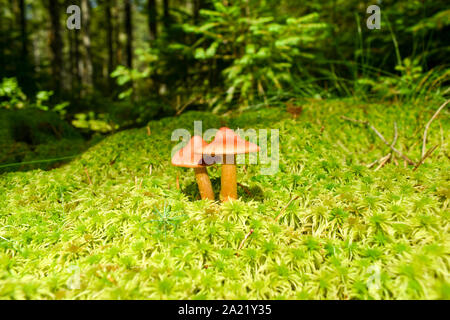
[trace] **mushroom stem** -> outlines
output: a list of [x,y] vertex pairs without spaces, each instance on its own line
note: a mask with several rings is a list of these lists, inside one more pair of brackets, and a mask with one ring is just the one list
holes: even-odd
[[237,190],[236,169],[236,158],[234,154],[232,159],[227,160],[228,156],[224,155],[223,158],[221,177],[221,198],[223,202],[225,202],[231,199],[237,199]]
[[194,168],[194,170],[199,190],[201,197],[201,199],[205,199],[214,200],[214,194],[209,176],[208,175],[206,167],[196,167],[198,168]]

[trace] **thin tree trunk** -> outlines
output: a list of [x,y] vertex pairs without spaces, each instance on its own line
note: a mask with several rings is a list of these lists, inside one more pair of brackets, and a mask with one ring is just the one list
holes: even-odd
[[120,43],[120,28],[121,24],[119,22],[119,11],[120,11],[119,7],[119,3],[115,3],[117,4],[112,9],[112,18],[114,22],[113,25],[113,34],[115,53],[115,59],[114,64],[117,65],[121,65],[122,63],[122,51]]
[[148,0],[148,21],[149,25],[150,39],[151,41],[156,40],[157,36],[157,15],[156,4],[156,0]]
[[125,22],[125,31],[127,36],[126,47],[126,63],[127,67],[132,68],[133,63],[132,48],[133,35],[132,30],[132,17],[131,4],[131,0],[125,0],[125,18],[124,16]]
[[51,63],[53,82],[53,86],[55,93],[56,97],[59,97],[61,93],[62,75],[62,67],[63,63],[62,58],[62,42],[60,30],[59,9],[59,5],[58,0],[49,0],[49,11],[51,23],[50,38],[50,45],[52,52],[52,58]]
[[84,68],[82,76],[83,80],[83,84],[88,87],[88,91],[92,87],[93,83],[93,71],[91,53],[91,48],[90,29],[89,31],[90,25],[90,11],[89,0],[81,0],[82,24],[82,40],[84,48],[84,58],[83,64]]
[[22,55],[23,61],[27,61],[28,56],[28,52],[27,39],[28,39],[27,34],[26,13],[25,2],[24,0],[19,0],[20,18],[21,39],[22,45]]
[[70,81],[70,89],[72,93],[73,93],[75,86],[75,66],[74,45],[74,32],[67,32],[67,39],[69,47],[68,55],[69,63],[69,71],[68,73]]
[[166,32],[169,27],[170,23],[170,16],[169,9],[170,7],[169,0],[163,0],[163,22],[165,29],[166,27]]
[[3,11],[4,10],[0,10],[0,77],[3,77],[4,71],[4,47],[5,49],[4,43],[6,39],[5,38],[3,27],[4,18]]
[[201,8],[201,0],[193,0],[193,20],[195,25],[197,25],[199,22],[199,12]]
[[81,33],[77,30],[74,34],[74,46],[75,66],[75,71],[74,69],[75,75],[78,99],[81,95],[80,89],[82,81],[81,75],[82,65],[82,61],[79,48],[80,44],[79,33]]
[[114,67],[114,60],[113,41],[113,37],[112,14],[112,10],[111,8],[112,4],[111,5],[112,0],[106,0],[105,7],[106,24],[108,55],[108,89],[110,94],[112,93],[114,86],[114,82],[111,76],[112,71],[113,73]]

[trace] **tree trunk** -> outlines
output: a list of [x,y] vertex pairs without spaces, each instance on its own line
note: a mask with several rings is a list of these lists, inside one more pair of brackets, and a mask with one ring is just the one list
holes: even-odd
[[80,52],[80,41],[79,36],[80,32],[78,31],[74,33],[74,53],[75,59],[74,57],[75,63],[75,71],[74,69],[75,74],[77,93],[78,98],[81,98],[81,94],[80,90],[82,81],[81,73],[82,67],[82,60]]
[[69,65],[69,71],[68,73],[70,85],[70,89],[73,94],[75,87],[75,65],[74,44],[74,36],[73,32],[67,32],[67,39],[69,47],[68,53]]
[[23,0],[19,0],[20,18],[21,39],[22,45],[22,58],[24,62],[27,61],[28,56],[28,52],[27,39],[28,39],[27,35],[26,14],[25,1]]
[[169,0],[163,0],[163,22],[165,29],[166,27],[166,32],[169,27],[170,23],[170,16],[169,9],[170,7]]
[[4,47],[5,37],[3,29],[3,24],[4,18],[3,11],[5,10],[1,10],[0,13],[0,67],[0,78],[2,78],[4,73]]
[[52,53],[51,68],[52,69],[53,85],[56,97],[59,97],[61,93],[62,75],[62,67],[63,63],[62,58],[62,42],[60,30],[59,9],[59,5],[58,0],[48,0],[49,8],[48,8],[50,16],[51,23],[50,38],[50,45]]
[[125,31],[127,36],[126,47],[126,63],[127,67],[132,68],[133,59],[132,50],[133,33],[132,32],[132,17],[131,4],[131,0],[125,0],[125,18],[125,24]]
[[119,13],[120,11],[120,3],[119,1],[112,9],[112,18],[114,23],[113,24],[113,35],[115,52],[114,63],[116,65],[121,65],[122,63],[122,47],[120,41],[120,28],[121,24],[119,23],[120,19]]
[[111,10],[112,3],[111,5],[112,0],[106,0],[105,6],[106,28],[107,36],[108,58],[108,89],[110,94],[111,94],[114,88],[114,82],[112,77],[111,76],[112,71],[113,73],[114,67],[114,60],[113,41],[113,37],[112,14],[112,8]]
[[92,88],[93,82],[93,70],[91,54],[91,48],[90,29],[89,31],[90,25],[90,11],[89,0],[81,0],[82,24],[82,42],[84,47],[83,72],[82,76],[83,80],[83,84],[88,87],[88,92]]
[[150,39],[151,41],[156,40],[157,36],[157,15],[156,4],[156,0],[148,0],[148,21],[149,25]]
[[199,12],[201,8],[201,0],[192,0],[193,2],[193,20],[195,25],[197,25],[199,22]]

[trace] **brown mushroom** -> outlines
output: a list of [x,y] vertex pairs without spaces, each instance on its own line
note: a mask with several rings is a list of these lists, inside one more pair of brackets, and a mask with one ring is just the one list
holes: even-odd
[[181,167],[193,168],[201,197],[203,199],[214,200],[214,194],[210,180],[206,169],[207,165],[203,160],[203,156],[199,153],[195,153],[194,150],[199,149],[201,150],[203,147],[207,146],[207,142],[206,142],[199,136],[193,136],[190,140],[186,146],[181,149],[173,156],[171,161],[172,165],[176,166]]
[[215,139],[208,145],[201,149],[202,155],[221,156],[222,158],[221,187],[221,198],[224,202],[230,199],[237,199],[236,163],[236,154],[243,154],[253,152],[257,152],[261,149],[257,145],[243,139],[232,130],[223,126],[216,134]]

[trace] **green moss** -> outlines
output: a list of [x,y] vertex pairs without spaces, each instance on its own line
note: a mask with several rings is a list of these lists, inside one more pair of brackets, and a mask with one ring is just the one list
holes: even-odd
[[[123,131],[108,137],[62,167],[49,171],[8,172],[0,176],[0,298],[155,299],[282,299],[449,299],[449,228],[448,193],[450,168],[447,141],[416,171],[391,162],[377,171],[364,166],[390,152],[369,129],[340,120],[340,115],[369,120],[390,140],[393,136],[393,122],[397,121],[399,132],[398,147],[416,161],[420,156],[420,132],[425,124],[416,122],[419,111],[411,106],[362,105],[353,101],[310,101],[303,106],[304,111],[296,121],[281,109],[270,108],[246,112],[223,118],[208,113],[188,112],[177,117],[149,123],[151,136],[146,128]],[[240,200],[222,205],[200,200],[192,170],[170,166],[170,152],[177,142],[171,142],[171,132],[177,128],[186,128],[192,133],[195,120],[203,120],[203,130],[227,125],[233,128],[264,128],[280,130],[280,169],[276,175],[262,175],[259,170],[263,165],[238,166],[238,180],[248,189],[238,188]],[[450,123],[436,120],[429,132],[429,146],[439,143],[449,134]],[[220,166],[214,166],[209,169],[215,189],[220,187]],[[77,274],[74,270],[79,270],[79,289],[69,285]],[[239,245],[251,228],[255,229],[237,254]],[[287,208],[287,202],[297,196]],[[273,219],[281,213],[278,222]]]

